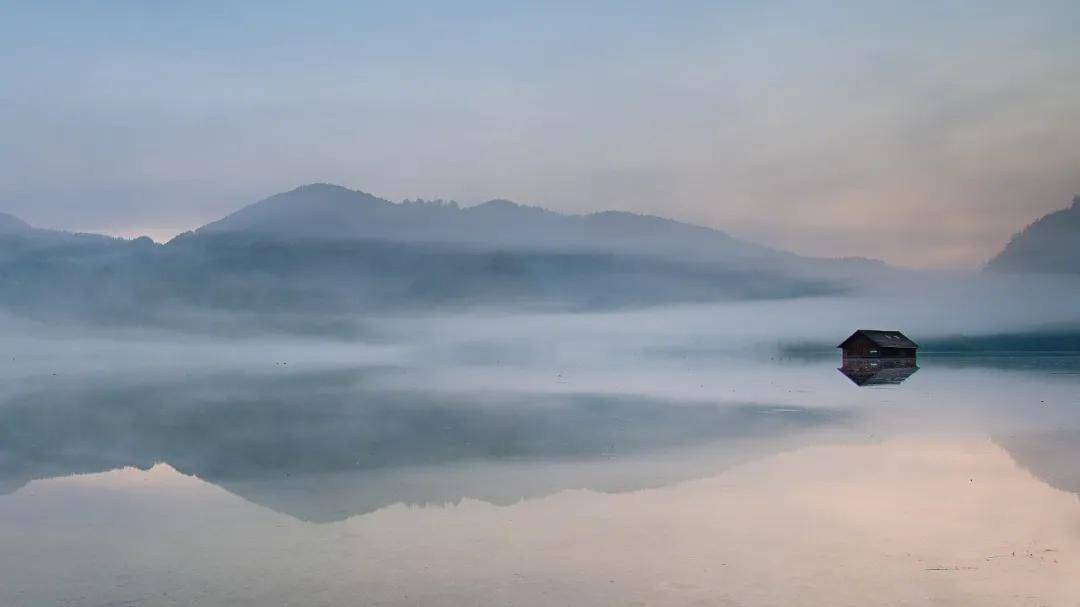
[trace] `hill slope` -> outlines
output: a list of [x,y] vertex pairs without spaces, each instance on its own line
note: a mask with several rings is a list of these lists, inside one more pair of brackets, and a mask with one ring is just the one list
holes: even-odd
[[32,229],[30,226],[20,219],[12,215],[4,213],[0,213],[0,234],[14,234],[27,232]]
[[1071,207],[1045,215],[1014,236],[1001,253],[989,262],[987,268],[993,271],[1023,273],[1065,273],[1076,274],[1080,273],[1080,196],[1076,196]]

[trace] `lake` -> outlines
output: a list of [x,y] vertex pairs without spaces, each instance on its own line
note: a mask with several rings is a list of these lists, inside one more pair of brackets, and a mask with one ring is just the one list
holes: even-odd
[[839,355],[783,358],[764,350],[713,350],[694,339],[609,342],[585,339],[556,350],[529,337],[466,340],[431,327],[423,344],[381,338],[367,342],[51,339],[9,338],[0,396],[0,605],[975,605],[1079,605],[1080,584],[1080,357],[1063,355],[920,356],[918,369],[891,383],[859,385],[838,371]]

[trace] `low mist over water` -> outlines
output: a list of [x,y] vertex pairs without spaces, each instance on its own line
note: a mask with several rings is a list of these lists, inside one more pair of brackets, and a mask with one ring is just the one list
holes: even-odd
[[387,324],[379,339],[215,338],[133,334],[123,339],[9,333],[0,399],[0,602],[6,604],[131,603],[341,604],[360,592],[382,604],[549,604],[552,598],[683,604],[713,597],[826,605],[853,600],[911,600],[927,592],[944,604],[993,603],[1005,587],[1051,602],[1076,596],[1072,573],[1080,543],[1071,521],[1080,515],[1074,462],[1080,424],[1080,357],[1064,354],[922,356],[919,371],[898,384],[860,388],[837,370],[837,355],[784,357],[776,347],[794,328],[766,335],[767,318],[743,334],[747,311],[722,307],[613,315],[498,316],[482,332],[475,317],[427,317]]

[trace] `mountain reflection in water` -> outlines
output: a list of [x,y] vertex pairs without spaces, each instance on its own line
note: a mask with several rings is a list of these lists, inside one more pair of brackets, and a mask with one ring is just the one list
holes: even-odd
[[1076,458],[1080,448],[1080,380],[1075,359],[1046,365],[1024,361],[926,357],[918,374],[885,390],[863,390],[836,372],[833,360],[766,362],[739,359],[649,364],[609,381],[606,369],[574,371],[566,384],[531,368],[415,366],[405,375],[390,367],[336,369],[242,363],[236,369],[172,370],[157,374],[39,373],[8,377],[0,387],[0,605],[336,605],[777,604],[1076,605],[1080,594]]
[[[1080,540],[1075,527],[1080,508],[1075,496],[1052,489],[1018,467],[1003,450],[984,439],[945,440],[938,438],[801,448],[747,462],[713,476],[655,489],[613,494],[570,490],[501,507],[473,500],[435,507],[393,506],[338,522],[313,526],[255,506],[166,465],[39,481],[0,500],[0,604],[137,604],[340,605],[362,603],[384,605],[716,604],[883,605],[1073,605],[1080,594]],[[64,533],[35,532],[44,526]]]
[[1048,484],[1059,489],[1080,495],[1080,428],[1069,428],[1042,432],[1023,434],[1005,434],[994,436],[994,442],[1006,449],[1017,463]]
[[[128,466],[146,469],[161,461],[262,504],[309,521],[337,520],[395,503],[445,503],[471,497],[502,504],[574,487],[609,491],[630,490],[712,473],[728,462],[801,444],[810,431],[840,424],[849,414],[836,410],[741,403],[673,402],[638,396],[602,394],[474,394],[370,387],[383,369],[291,373],[281,376],[232,374],[194,377],[167,383],[101,378],[72,386],[59,382],[9,396],[0,408],[0,492],[9,492],[33,479],[101,471]],[[556,474],[534,462],[564,462]]]

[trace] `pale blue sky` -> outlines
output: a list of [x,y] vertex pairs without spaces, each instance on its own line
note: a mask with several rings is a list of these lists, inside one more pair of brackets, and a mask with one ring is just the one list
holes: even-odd
[[335,182],[390,198],[452,198],[467,203],[502,197],[573,213],[616,208],[686,219],[803,254],[876,256],[904,266],[975,266],[1002,246],[1011,233],[1044,212],[1067,205],[1080,185],[1080,3],[937,3],[495,2],[185,2],[0,2],[0,208],[45,227],[163,235],[194,227],[264,196],[310,181]]

